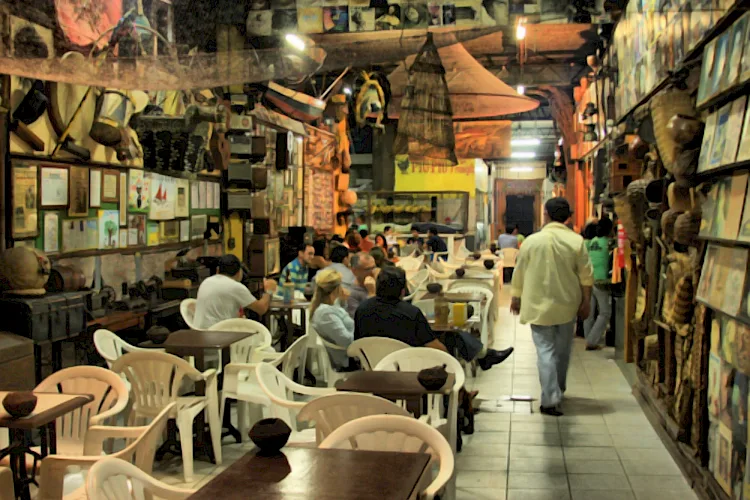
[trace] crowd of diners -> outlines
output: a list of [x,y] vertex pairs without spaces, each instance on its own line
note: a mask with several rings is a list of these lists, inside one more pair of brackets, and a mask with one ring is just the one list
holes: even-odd
[[[242,264],[236,256],[226,255],[219,259],[218,272],[204,281],[198,290],[195,319],[198,328],[205,329],[225,319],[244,317],[248,310],[261,316],[268,310],[271,298],[279,287],[291,282],[296,291],[304,292],[313,289],[309,312],[312,326],[326,341],[345,348],[356,339],[373,336],[394,338],[414,347],[429,347],[448,352],[421,310],[403,299],[409,293],[405,271],[394,265],[398,258],[393,250],[396,246],[392,228],[387,226],[372,239],[366,229],[351,228],[343,238],[336,236],[325,240],[325,244],[303,244],[298,247],[297,257],[285,266],[280,275],[278,285],[274,280],[264,279],[262,298],[255,298],[242,283]],[[512,355],[513,347],[504,350],[486,349],[477,338],[466,332],[459,332],[451,336],[453,353],[467,361],[475,361],[485,371]],[[409,254],[423,252],[445,252],[447,247],[434,228],[430,228],[426,242],[414,228],[406,246]],[[345,352],[330,350],[331,362],[336,371],[358,370],[354,360],[348,358]]]

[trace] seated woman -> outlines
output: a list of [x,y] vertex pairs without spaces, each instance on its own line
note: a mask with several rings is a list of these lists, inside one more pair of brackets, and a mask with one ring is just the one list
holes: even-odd
[[[310,308],[311,322],[312,326],[322,338],[331,343],[345,348],[354,341],[354,322],[346,310],[341,304],[346,304],[347,298],[347,293],[342,285],[342,276],[338,271],[331,269],[324,269],[317,274],[315,281],[316,285]],[[346,371],[355,367],[350,367],[349,358],[345,351],[333,350],[328,350],[332,366],[338,371]]]

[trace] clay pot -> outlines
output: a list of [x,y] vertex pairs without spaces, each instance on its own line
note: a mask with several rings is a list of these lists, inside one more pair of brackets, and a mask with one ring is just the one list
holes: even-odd
[[475,260],[479,260],[481,258],[481,254],[478,252],[476,252],[472,254],[472,258]]
[[9,415],[14,418],[22,418],[31,414],[37,405],[37,396],[30,392],[11,392],[6,395],[2,402],[3,406]]
[[285,446],[291,433],[291,429],[283,420],[276,418],[267,418],[259,421],[252,427],[248,433],[249,437],[256,446],[264,453],[270,454],[276,453]]
[[428,292],[432,294],[437,294],[441,292],[443,288],[441,284],[439,283],[431,283],[426,286]]
[[494,243],[490,245],[490,251],[494,254],[496,253],[498,249],[497,244]]
[[432,391],[436,391],[444,386],[448,377],[448,373],[446,370],[446,365],[423,369],[419,372],[417,376],[419,383],[426,389]]
[[679,114],[675,114],[669,121],[666,126],[674,141],[684,149],[693,145],[702,139],[703,127],[703,123],[697,118]]
[[169,336],[171,332],[167,328],[159,326],[154,326],[147,331],[147,335],[152,342],[157,345],[163,344]]
[[495,261],[492,259],[485,259],[483,262],[484,267],[488,270],[492,270],[493,269],[495,265]]
[[341,204],[346,205],[352,206],[357,203],[358,198],[357,193],[351,190],[346,190],[341,194],[340,198]]
[[466,271],[466,270],[462,268],[457,268],[459,269],[456,269],[455,273],[458,278],[462,278],[465,275]]

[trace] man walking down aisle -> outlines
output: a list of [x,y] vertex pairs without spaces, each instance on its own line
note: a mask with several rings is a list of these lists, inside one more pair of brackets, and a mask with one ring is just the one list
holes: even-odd
[[542,393],[540,412],[561,417],[562,413],[558,408],[566,388],[566,378],[571,352],[576,316],[587,318],[589,314],[593,276],[590,262],[583,238],[564,225],[572,215],[569,203],[563,198],[552,198],[545,205],[545,226],[541,231],[526,238],[518,255],[511,288],[511,312],[520,315],[521,324],[531,324],[532,337],[537,351],[537,363]]

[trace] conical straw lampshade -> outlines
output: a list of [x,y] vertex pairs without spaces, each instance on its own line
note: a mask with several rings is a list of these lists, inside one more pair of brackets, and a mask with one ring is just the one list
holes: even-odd
[[[451,102],[454,120],[492,117],[520,113],[532,110],[540,106],[538,101],[520,94],[496,77],[469,54],[462,44],[455,44],[438,49],[442,64],[446,71],[446,79]],[[413,64],[415,56],[407,58],[406,65],[402,62],[389,76],[392,97],[388,109],[389,118],[398,118],[401,112],[401,101],[405,93],[408,82],[408,68]]]

